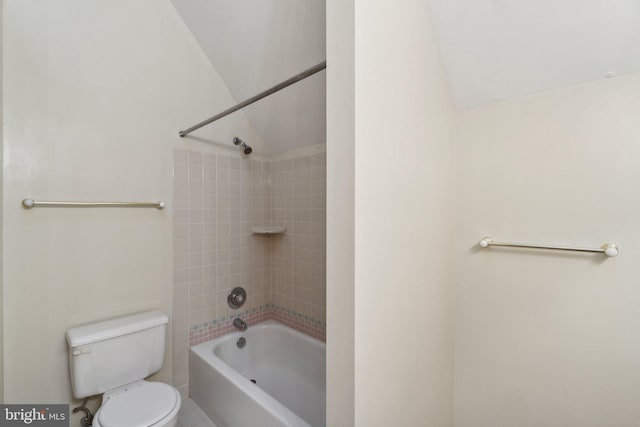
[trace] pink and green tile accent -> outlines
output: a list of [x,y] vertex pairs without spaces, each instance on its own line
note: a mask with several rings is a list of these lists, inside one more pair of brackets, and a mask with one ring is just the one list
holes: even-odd
[[232,324],[234,318],[239,317],[245,321],[250,327],[268,320],[273,319],[300,332],[322,341],[326,341],[326,324],[318,320],[289,309],[271,304],[267,304],[250,310],[241,310],[234,314],[228,317],[223,317],[206,322],[202,324],[194,325],[189,328],[189,346],[195,345],[238,331]]

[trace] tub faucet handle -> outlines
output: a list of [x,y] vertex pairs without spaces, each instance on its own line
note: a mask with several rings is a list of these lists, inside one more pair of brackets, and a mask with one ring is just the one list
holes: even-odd
[[233,309],[237,309],[241,307],[245,302],[247,298],[246,291],[241,287],[235,287],[228,296],[227,300],[229,307]]

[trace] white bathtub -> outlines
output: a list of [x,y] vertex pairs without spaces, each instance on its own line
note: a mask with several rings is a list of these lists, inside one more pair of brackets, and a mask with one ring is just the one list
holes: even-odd
[[[218,427],[325,427],[325,344],[274,321],[270,320],[250,327],[245,333],[236,332],[192,347],[190,353],[190,386],[191,398],[196,402]],[[237,348],[236,341],[242,336],[247,340],[244,348]]]

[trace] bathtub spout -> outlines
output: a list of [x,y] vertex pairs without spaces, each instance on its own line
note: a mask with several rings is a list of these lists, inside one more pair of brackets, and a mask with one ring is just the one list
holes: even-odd
[[243,332],[247,330],[248,326],[246,322],[241,319],[241,318],[238,317],[233,320],[233,325]]

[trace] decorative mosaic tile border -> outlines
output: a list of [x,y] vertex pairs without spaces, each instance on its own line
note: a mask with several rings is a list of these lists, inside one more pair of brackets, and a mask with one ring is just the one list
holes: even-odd
[[273,319],[290,327],[296,330],[326,343],[326,324],[318,320],[308,316],[300,314],[295,311],[273,304],[271,304],[271,314]]
[[260,323],[270,319],[271,315],[269,306],[268,304],[251,310],[246,310],[237,312],[227,318],[221,318],[212,320],[201,325],[194,325],[189,328],[189,346],[191,346],[215,339],[226,334],[237,331],[232,322],[235,317],[240,317],[250,325]]
[[215,319],[200,325],[191,326],[189,330],[189,346],[196,345],[222,336],[236,331],[237,329],[232,324],[234,317],[240,317],[250,325],[254,325],[272,319],[284,324],[300,332],[322,341],[326,341],[326,326],[323,322],[301,314],[289,309],[272,304],[267,304],[258,308],[238,312],[228,318]]

